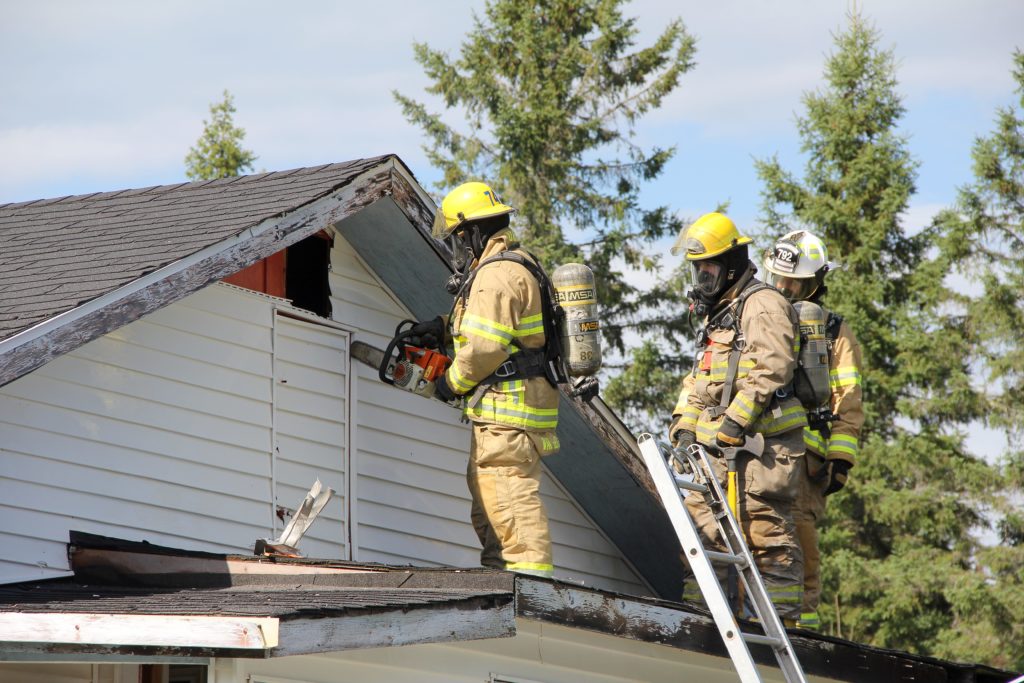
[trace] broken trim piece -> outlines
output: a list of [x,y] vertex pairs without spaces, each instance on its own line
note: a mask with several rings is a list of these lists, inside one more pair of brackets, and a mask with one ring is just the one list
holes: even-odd
[[248,650],[268,650],[279,645],[279,619],[270,617],[232,617],[157,615],[137,615],[82,613],[71,614],[57,613],[16,613],[0,613],[0,643],[36,643],[55,644],[166,647]]
[[514,600],[510,597],[487,596],[462,600],[446,605],[435,605],[329,618],[286,620],[281,623],[281,644],[268,654],[272,657],[383,647],[512,637],[516,636]]

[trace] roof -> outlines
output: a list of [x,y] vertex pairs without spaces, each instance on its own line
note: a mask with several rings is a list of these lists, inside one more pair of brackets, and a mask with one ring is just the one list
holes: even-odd
[[[0,655],[13,651],[60,656],[104,654],[192,657],[270,657],[371,647],[509,637],[516,634],[516,619],[525,619],[723,657],[723,669],[730,666],[715,624],[703,609],[671,601],[634,597],[489,569],[419,568],[323,560],[271,558],[186,551],[72,532],[70,551],[75,578],[0,586]],[[790,631],[794,648],[806,672],[830,680],[853,681],[901,680],[1002,682],[1012,677],[1011,673],[871,647],[801,631]],[[775,667],[774,658],[765,647],[752,648],[758,662]],[[158,616],[159,629],[150,632],[136,626]],[[257,627],[259,637],[237,635],[248,625]],[[41,623],[48,631],[31,642],[14,639],[42,632]]]

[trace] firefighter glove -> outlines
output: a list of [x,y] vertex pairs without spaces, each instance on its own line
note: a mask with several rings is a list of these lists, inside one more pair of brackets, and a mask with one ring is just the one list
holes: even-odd
[[409,333],[413,339],[410,340],[413,344],[425,347],[439,349],[445,338],[445,321],[440,315],[430,320],[418,322],[410,328]]
[[575,382],[571,395],[580,398],[585,402],[589,402],[599,394],[599,381],[593,377],[585,377]]
[[675,430],[671,436],[671,440],[674,447],[678,450],[685,450],[687,449],[696,442],[696,436],[693,431],[681,428]]
[[445,374],[441,374],[435,381],[435,391],[436,397],[445,402],[451,403],[458,397],[447,382]]
[[716,443],[720,448],[724,448],[741,446],[744,442],[744,428],[731,418],[726,416],[723,421],[716,436]]
[[828,485],[824,492],[825,496],[831,495],[844,487],[847,481],[848,474],[851,464],[844,460],[830,460],[828,463],[829,480]]

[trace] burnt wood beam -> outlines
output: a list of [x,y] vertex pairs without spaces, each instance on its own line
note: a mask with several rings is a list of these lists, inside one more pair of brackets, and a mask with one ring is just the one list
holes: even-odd
[[[716,625],[710,615],[684,609],[678,604],[663,604],[517,576],[516,585],[516,612],[519,617],[722,657],[727,668],[732,666]],[[790,630],[790,638],[799,661],[807,674],[852,683],[875,683],[879,681],[903,681],[919,683],[947,683],[951,680],[975,680],[951,676],[951,671],[939,661],[902,652],[882,649],[819,635],[801,637],[798,631]],[[751,646],[751,653],[759,664],[777,668],[775,657],[767,646]],[[744,622],[744,631],[759,632],[756,625]]]

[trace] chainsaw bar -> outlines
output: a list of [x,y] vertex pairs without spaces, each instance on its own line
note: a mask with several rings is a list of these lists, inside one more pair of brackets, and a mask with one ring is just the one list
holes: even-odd
[[361,341],[352,341],[350,348],[350,356],[377,370],[383,363],[385,358],[383,350]]

